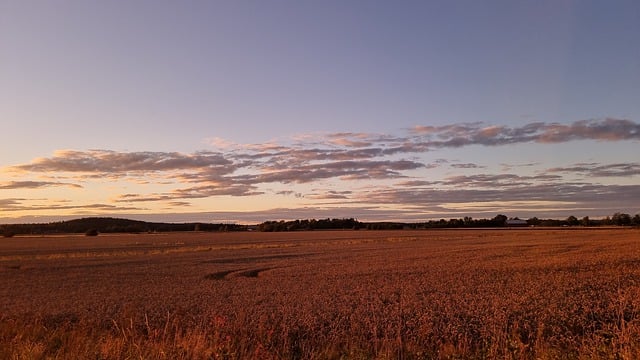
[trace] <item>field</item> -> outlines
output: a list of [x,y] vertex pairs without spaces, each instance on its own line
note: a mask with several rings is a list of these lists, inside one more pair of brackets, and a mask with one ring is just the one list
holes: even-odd
[[640,231],[636,229],[499,229],[493,230],[377,231],[328,231],[281,233],[191,233],[40,237],[19,237],[0,239],[0,359],[381,359],[640,359]]

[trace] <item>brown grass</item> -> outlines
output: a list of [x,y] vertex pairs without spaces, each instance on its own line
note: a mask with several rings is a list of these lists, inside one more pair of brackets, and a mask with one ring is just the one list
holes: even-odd
[[82,237],[19,237],[0,240],[0,359],[350,359],[640,359],[640,231],[627,229],[520,229],[516,230],[453,230],[385,232],[355,231],[287,233],[208,233]]

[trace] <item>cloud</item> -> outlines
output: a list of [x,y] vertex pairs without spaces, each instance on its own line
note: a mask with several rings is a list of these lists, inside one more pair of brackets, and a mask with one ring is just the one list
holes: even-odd
[[532,167],[540,165],[540,163],[538,162],[530,162],[532,163],[516,164],[511,164],[501,163],[500,166],[501,166],[503,171],[509,171],[515,168],[523,168]]
[[305,198],[316,200],[340,200],[349,199],[350,195],[353,194],[353,191],[334,191],[336,190],[318,191],[316,190],[314,193],[306,195]]
[[35,172],[76,172],[100,174],[121,174],[131,172],[169,171],[210,168],[215,168],[224,173],[232,172],[232,162],[224,158],[220,153],[202,152],[191,154],[184,154],[173,152],[119,152],[107,150],[92,150],[86,151],[60,150],[55,152],[53,157],[35,159],[30,163],[11,167],[17,170]]
[[427,148],[435,148],[458,147],[472,145],[497,146],[502,145],[533,142],[542,143],[557,143],[579,140],[617,141],[626,140],[640,140],[640,124],[624,119],[605,118],[598,120],[582,120],[567,124],[536,122],[514,128],[499,125],[485,126],[481,123],[474,123],[453,125],[437,127],[429,126],[417,126],[412,129],[412,133],[425,139],[421,144]]
[[66,186],[74,188],[82,188],[82,186],[77,184],[69,183],[58,182],[36,181],[14,181],[12,182],[8,182],[0,183],[0,189],[37,189],[42,188],[62,186]]
[[[605,202],[604,192],[616,189],[628,195],[624,201],[638,196],[629,195],[626,187],[614,188],[592,183],[570,182],[564,178],[571,174],[593,177],[631,177],[640,174],[640,163],[623,163],[609,164],[581,163],[546,170],[532,176],[512,174],[508,171],[518,167],[540,167],[540,163],[527,163],[520,165],[503,165],[502,173],[490,174],[482,164],[441,158],[427,163],[421,155],[450,148],[469,146],[503,146],[515,144],[532,143],[543,145],[580,140],[613,141],[636,141],[640,139],[640,125],[629,120],[606,118],[597,120],[582,120],[566,124],[535,122],[516,127],[476,122],[438,126],[422,125],[409,129],[402,135],[349,132],[322,134],[309,134],[285,141],[272,141],[262,144],[239,144],[216,138],[210,141],[217,150],[188,153],[172,152],[122,152],[111,150],[59,150],[49,157],[37,158],[28,163],[16,165],[2,170],[15,172],[24,180],[0,183],[0,189],[36,189],[59,186],[81,189],[73,180],[80,180],[89,184],[105,179],[133,182],[138,186],[161,185],[168,191],[150,190],[146,193],[108,194],[115,205],[91,204],[74,207],[70,204],[56,204],[48,207],[40,202],[29,208],[23,199],[5,199],[5,208],[38,211],[80,209],[100,211],[121,211],[135,208],[116,206],[128,203],[161,202],[165,206],[186,207],[190,200],[223,196],[241,197],[274,194],[267,186],[275,183],[288,185],[286,190],[274,193],[282,196],[304,196],[309,205],[319,205],[322,200],[330,204],[347,203],[363,207],[392,206],[416,209],[425,213],[454,211],[451,204],[503,202],[508,203],[534,201],[547,204],[551,201],[597,206],[583,197],[583,193]],[[439,173],[430,169],[445,166],[450,169],[465,169],[464,174],[439,178],[429,175]],[[370,188],[369,180],[397,180],[392,188]],[[313,184],[314,191],[297,189],[298,184]],[[36,173],[42,181],[32,181],[25,177]],[[330,187],[323,184],[329,180],[333,182]],[[471,173],[480,169],[485,173]]]
[[[484,204],[495,212],[504,211],[506,205],[516,202],[529,204],[519,210],[525,213],[547,213],[549,204],[561,204],[569,209],[619,209],[637,209],[637,205],[640,200],[640,185],[565,184],[559,181],[545,184],[520,184],[509,187],[479,188],[447,188],[437,187],[405,188],[389,187],[370,190],[352,196],[352,204],[397,206],[419,208],[430,211],[439,206],[442,215],[455,209],[455,204],[468,204],[473,203],[477,206]],[[543,204],[537,207],[531,204]]]
[[114,201],[119,203],[126,202],[142,202],[173,201],[178,200],[204,198],[219,196],[252,196],[265,193],[257,190],[255,186],[243,184],[220,184],[216,185],[204,185],[186,188],[176,189],[170,192],[149,194],[127,194],[119,195]]
[[11,198],[7,199],[0,199],[0,209],[4,211],[7,211],[21,206],[22,201],[24,201],[27,199],[19,198]]
[[206,140],[207,143],[216,148],[223,149],[230,149],[235,148],[239,145],[231,141],[218,137],[214,137]]
[[370,139],[372,135],[365,133],[336,133],[327,135],[330,143],[335,145],[347,147],[354,147],[358,148],[367,147],[371,146],[374,142]]
[[620,163],[603,165],[596,163],[579,163],[569,167],[559,167],[548,169],[547,172],[568,173],[576,173],[584,176],[593,177],[628,177],[640,175],[640,163]]
[[396,183],[396,186],[409,187],[417,187],[432,186],[438,184],[440,184],[440,182],[436,181],[414,180],[410,180],[406,181],[403,181]]
[[[217,152],[199,152],[188,154],[173,152],[119,152],[108,150],[91,150],[87,151],[59,150],[52,157],[35,159],[30,163],[12,166],[10,170],[40,173],[62,172],[71,173],[81,173],[84,178],[110,176],[136,176],[142,173],[147,177],[154,173],[161,173],[174,178],[178,176],[169,173],[180,172],[180,180],[195,181],[237,179],[235,173],[241,170],[246,179],[269,182],[277,181],[290,182],[305,182],[333,177],[364,178],[363,171],[371,171],[373,178],[400,176],[399,171],[412,170],[425,165],[415,162],[407,167],[397,165],[411,163],[406,160],[386,160],[391,156],[429,152],[444,148],[453,148],[472,145],[493,146],[531,142],[544,143],[554,143],[585,139],[607,141],[640,140],[640,125],[628,120],[606,118],[602,120],[584,120],[565,125],[561,124],[536,122],[515,128],[478,123],[458,124],[443,126],[415,126],[406,137],[361,133],[337,133],[290,145],[269,143],[243,145],[226,143],[219,138],[215,142],[226,149]],[[455,168],[476,168],[477,164],[451,164]],[[376,171],[383,162],[388,162],[390,171]]]
[[513,174],[477,174],[473,175],[464,175],[447,177],[441,184],[459,187],[472,187],[495,188],[501,189],[507,187],[527,186],[536,183],[548,181],[557,181],[562,180],[562,176],[554,175],[520,176]]
[[8,212],[23,211],[56,211],[69,210],[84,211],[113,212],[140,210],[144,210],[146,209],[135,207],[124,207],[107,204],[75,204],[63,205],[52,203],[47,200],[41,200],[44,202],[40,204],[37,200],[21,198],[11,198],[7,199],[0,199],[0,211]]
[[289,196],[293,196],[297,198],[302,198],[303,196],[303,194],[302,193],[290,190],[285,190],[281,191],[278,191],[274,193],[278,195]]
[[173,201],[168,203],[168,206],[173,207],[190,207],[193,205],[189,202],[185,201]]
[[244,175],[232,177],[233,181],[246,184],[271,183],[275,182],[284,183],[306,183],[328,178],[339,177],[345,180],[364,179],[385,179],[403,177],[402,171],[419,169],[425,166],[421,163],[407,160],[389,161],[341,161],[316,164],[312,164],[283,169],[281,170],[279,166],[266,168],[264,173]]
[[466,133],[467,134],[475,131],[483,124],[480,122],[475,122],[471,123],[455,124],[450,125],[440,126],[418,125],[412,128],[411,131],[418,134],[425,135],[436,135],[440,137],[450,137],[459,136]]
[[591,139],[607,141],[632,140],[640,140],[640,125],[628,120],[624,120],[608,118],[603,120],[585,120],[575,122],[569,125],[557,124],[552,124],[544,126],[544,131],[539,138],[539,142],[563,142],[571,140],[587,139]]
[[[367,160],[376,155],[365,149],[350,150],[328,149],[303,149],[279,147],[276,151],[263,153],[243,152],[234,151],[227,154],[203,152],[188,154],[169,152],[136,152],[132,153],[101,150],[79,151],[64,150],[58,151],[51,158],[38,158],[28,164],[18,165],[12,168],[25,171],[48,174],[76,173],[87,182],[93,179],[112,178],[130,181],[139,184],[157,183],[176,185],[177,189],[164,193],[146,194],[125,194],[118,197],[117,202],[169,201],[220,196],[250,196],[264,194],[257,185],[269,183],[308,183],[323,179],[338,178],[343,180],[384,179],[404,177],[404,172],[424,167],[423,163],[407,160]],[[32,187],[53,186],[56,182],[23,182],[6,183],[5,187]],[[184,184],[195,184],[189,187],[179,187]]]
[[484,166],[481,166],[477,164],[471,163],[456,163],[458,164],[453,164],[449,165],[453,168],[462,169],[471,169],[484,168]]

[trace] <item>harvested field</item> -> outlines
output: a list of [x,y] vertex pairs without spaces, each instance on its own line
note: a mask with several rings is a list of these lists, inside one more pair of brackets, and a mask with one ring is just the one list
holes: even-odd
[[282,233],[192,233],[44,237],[17,237],[0,240],[0,358],[5,359],[127,359],[218,359],[497,359],[640,359],[640,231],[636,229],[501,229],[491,230],[377,231],[329,231]]

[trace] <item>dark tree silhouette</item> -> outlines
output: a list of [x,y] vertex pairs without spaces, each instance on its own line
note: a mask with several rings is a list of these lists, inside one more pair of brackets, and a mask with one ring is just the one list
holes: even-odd
[[611,220],[614,225],[623,226],[627,225],[631,225],[631,217],[629,214],[616,212],[612,217]]

